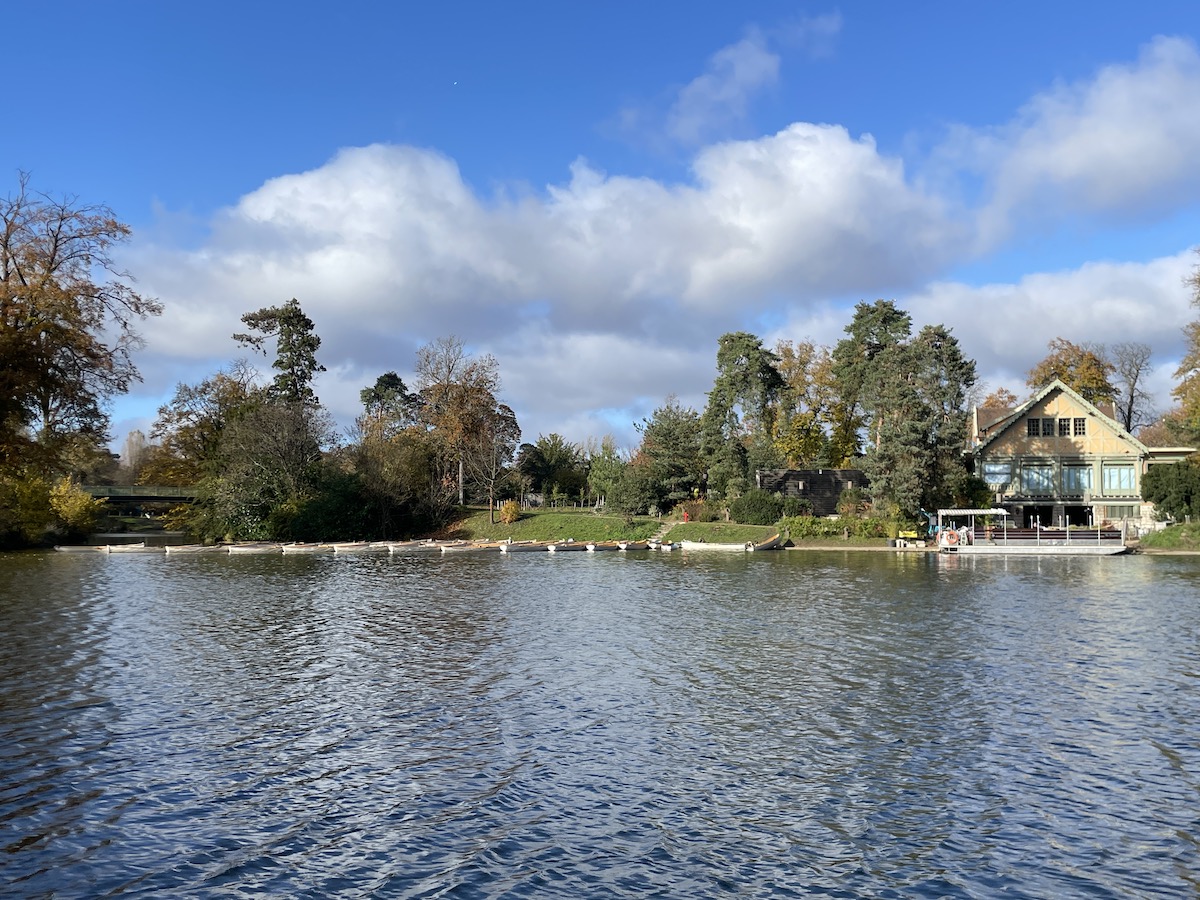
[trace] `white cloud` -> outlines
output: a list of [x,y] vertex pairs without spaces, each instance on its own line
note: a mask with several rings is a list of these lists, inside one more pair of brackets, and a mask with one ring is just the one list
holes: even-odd
[[768,49],[764,34],[754,29],[745,38],[720,50],[710,58],[706,71],[681,89],[666,117],[666,132],[672,139],[686,146],[695,146],[716,133],[724,133],[731,125],[739,125],[745,121],[749,101],[758,92],[778,82],[780,57]]
[[[1194,172],[1170,146],[1174,140],[1194,158],[1200,139],[1180,108],[1194,109],[1200,66],[1191,44],[1160,39],[1135,66],[1106,68],[1092,83],[1057,90],[1033,100],[1014,126],[957,139],[955,153],[971,146],[994,187],[988,207],[964,209],[915,178],[868,135],[855,138],[840,126],[797,123],[764,138],[711,144],[695,154],[690,182],[675,184],[605,173],[579,159],[566,182],[537,191],[481,197],[466,184],[453,161],[428,149],[382,145],[345,149],[321,168],[270,180],[217,217],[206,244],[190,252],[142,243],[128,262],[146,292],[164,299],[166,314],[144,328],[150,346],[141,363],[156,398],[169,393],[168,377],[191,380],[198,368],[244,354],[230,339],[243,313],[296,297],[317,326],[326,373],[317,391],[344,423],[354,418],[360,390],[389,369],[410,380],[415,349],[451,332],[500,360],[506,401],[516,410],[528,437],[555,430],[575,440],[624,428],[623,443],[633,439],[630,425],[671,394],[699,407],[711,382],[718,335],[791,317],[766,337],[836,342],[852,312],[843,301],[893,296],[919,323],[946,322],[980,364],[981,376],[1017,387],[1052,337],[1105,342],[1140,339],[1167,357],[1177,352],[1188,301],[1180,281],[1192,262],[1185,254],[1141,264],[1097,263],[991,286],[928,282],[976,252],[980,231],[992,242],[1015,216],[1051,196],[1063,201],[1038,208],[1047,217],[1152,206],[1170,185],[1184,196]],[[753,36],[731,48],[688,97],[693,111],[730,109],[769,79],[770,55]],[[1141,134],[1118,145],[1092,148],[1104,135],[1136,126]]]
[[1061,336],[1075,343],[1113,344],[1130,340],[1152,346],[1158,370],[1151,388],[1165,409],[1169,402],[1170,376],[1183,350],[1182,326],[1195,316],[1182,280],[1195,264],[1195,255],[1189,251],[1143,263],[1092,262],[1070,271],[1031,274],[1012,284],[969,285],[940,281],[897,301],[912,314],[915,323],[941,322],[951,327],[967,354],[977,360],[980,378],[994,387],[1004,386],[1020,395],[1025,391],[1025,373],[1048,354],[1048,341]]
[[940,151],[943,161],[982,174],[990,197],[981,215],[980,232],[986,248],[1005,238],[1020,222],[1055,223],[1072,214],[1120,216],[1177,209],[1200,200],[1200,115],[1200,57],[1194,44],[1186,39],[1161,37],[1145,46],[1135,64],[1108,66],[1088,81],[1059,85],[1033,98],[1009,124],[986,131],[959,130]]
[[[451,160],[429,151],[380,145],[343,151],[319,170],[272,179],[219,217],[208,245],[189,253],[144,246],[133,264],[148,291],[165,299],[168,313],[145,328],[153,352],[183,360],[244,355],[230,340],[242,313],[297,297],[318,328],[326,366],[366,377],[391,369],[404,373],[418,344],[451,331],[482,347],[492,348],[543,317],[554,334],[584,334],[624,343],[646,357],[700,349],[705,365],[716,336],[772,309],[779,291],[802,303],[820,296],[899,282],[911,284],[933,271],[957,238],[938,201],[911,189],[898,162],[881,157],[870,138],[854,141],[842,128],[797,124],[774,137],[712,146],[696,159],[694,184],[673,185],[605,174],[577,161],[567,184],[548,187],[544,195],[486,201],[469,191]],[[679,384],[661,391],[685,393]],[[557,341],[542,333],[539,344]]]

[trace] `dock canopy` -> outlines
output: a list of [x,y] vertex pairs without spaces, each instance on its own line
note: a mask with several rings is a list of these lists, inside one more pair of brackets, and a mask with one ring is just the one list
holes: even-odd
[[938,516],[940,517],[997,515],[1002,516],[1009,516],[1009,511],[997,508],[986,509],[978,508],[950,508],[948,509],[938,509]]

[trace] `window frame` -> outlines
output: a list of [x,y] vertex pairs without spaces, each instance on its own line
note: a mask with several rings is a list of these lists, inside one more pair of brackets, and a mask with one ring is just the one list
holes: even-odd
[[1135,465],[1131,463],[1115,463],[1103,463],[1101,467],[1101,483],[1104,496],[1120,496],[1126,494],[1135,494],[1137,487],[1137,474]]
[[1022,493],[1031,496],[1053,496],[1055,491],[1054,465],[1050,463],[1030,463],[1022,465],[1020,485]]

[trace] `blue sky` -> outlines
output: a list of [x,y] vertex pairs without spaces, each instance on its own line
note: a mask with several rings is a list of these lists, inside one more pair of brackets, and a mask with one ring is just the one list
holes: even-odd
[[945,322],[977,361],[986,386],[1023,391],[1023,376],[1055,337],[1109,344],[1134,339],[1155,348],[1155,388],[1165,407],[1185,323],[1195,315],[1183,285],[1200,233],[1200,7],[1167,0],[1145,4],[783,3],[530,4],[105,3],[22,4],[6,13],[9,116],[0,161],[10,185],[26,170],[35,189],[110,205],[135,231],[122,260],[166,311],[144,326],[143,383],[114,407],[116,440],[148,422],[179,381],[197,381],[242,353],[230,338],[242,313],[297,297],[323,337],[320,396],[344,424],[353,419],[359,390],[390,369],[409,379],[416,347],[451,332],[498,358],[505,392],[529,440],[554,430],[578,441],[612,432],[626,446],[637,440],[632,425],[671,394],[700,409],[712,381],[717,338],[727,330],[751,330],[764,338],[837,342],[858,300],[894,299],[921,324]]

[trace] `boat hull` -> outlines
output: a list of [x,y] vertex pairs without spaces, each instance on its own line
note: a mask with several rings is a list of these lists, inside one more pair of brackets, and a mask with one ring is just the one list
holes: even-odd
[[941,547],[942,552],[948,555],[989,556],[1011,556],[1015,555],[1036,556],[1082,556],[1086,557],[1119,555],[1127,552],[1127,547],[1123,545],[1106,546],[1102,544],[1098,545],[1063,545],[1059,546],[1043,544],[1020,544],[1011,542],[1006,545],[1002,544],[990,545],[972,545],[953,547]]
[[746,552],[749,548],[746,543],[727,543],[683,540],[679,542],[681,549],[687,551],[697,551],[708,552],[713,551],[736,552]]

